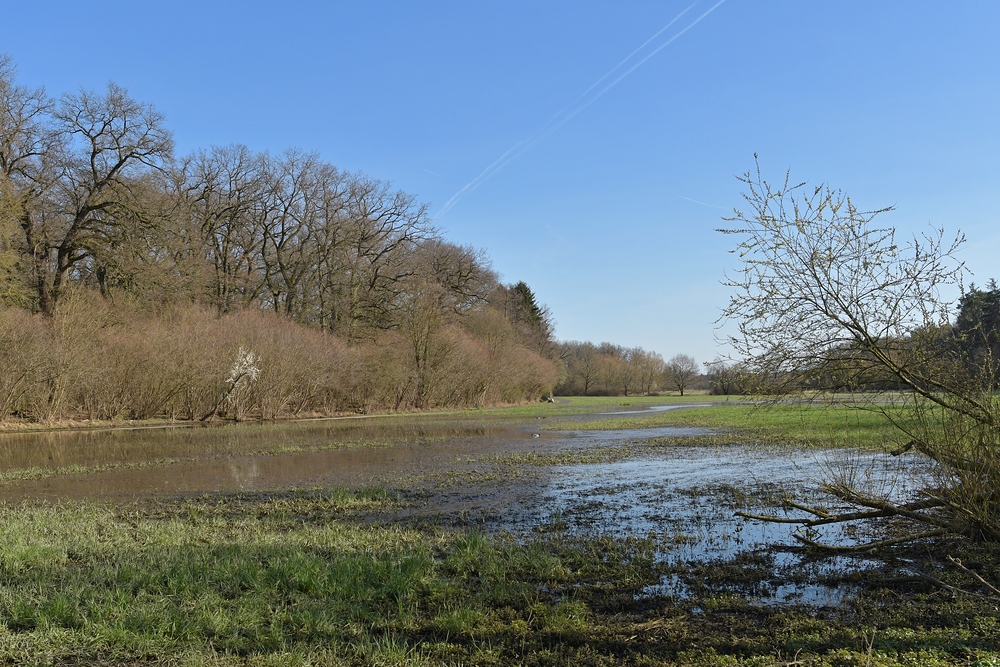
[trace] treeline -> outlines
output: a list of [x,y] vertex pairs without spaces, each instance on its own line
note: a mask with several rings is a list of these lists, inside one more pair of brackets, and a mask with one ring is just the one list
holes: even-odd
[[[972,285],[960,297],[954,322],[944,322],[915,328],[901,335],[883,337],[878,342],[881,352],[890,359],[906,358],[911,369],[936,382],[949,382],[990,392],[1000,389],[1000,289],[995,280],[990,280],[985,290]],[[806,389],[849,392],[911,391],[916,381],[902,379],[891,371],[873,353],[857,343],[840,343],[831,346],[815,358],[777,372],[763,373],[740,364],[717,359],[706,366],[713,394],[785,394]]]
[[667,391],[678,391],[682,396],[686,390],[707,388],[707,379],[701,375],[700,369],[694,358],[680,353],[666,362],[659,353],[647,351],[640,347],[628,348],[605,342],[598,345],[588,342],[569,341],[559,344],[558,351],[565,368],[564,377],[555,389],[555,393],[562,395],[607,395],[618,396],[649,395]]
[[[901,336],[883,338],[880,343],[886,354],[909,360],[913,370],[939,382],[946,381],[971,388],[975,386],[983,391],[992,392],[1000,388],[1000,288],[992,279],[985,290],[971,284],[958,300],[956,321],[918,327]],[[868,351],[855,344],[842,344],[831,349],[821,362],[801,373],[797,383],[807,387],[831,387],[847,391],[911,390],[912,385],[887,369]]]
[[[113,83],[102,93],[84,91],[52,99],[43,90],[17,85],[11,60],[0,56],[0,339],[0,418],[59,419],[81,413],[99,418],[173,416],[191,419],[211,414],[273,417],[310,411],[401,409],[535,400],[558,381],[550,317],[526,284],[502,285],[482,251],[449,243],[434,229],[422,203],[382,181],[340,170],[309,153],[290,150],[277,157],[241,146],[214,147],[177,158],[163,116]],[[224,384],[245,354],[255,359],[259,372],[244,377],[245,392]],[[297,394],[280,388],[293,376]]]

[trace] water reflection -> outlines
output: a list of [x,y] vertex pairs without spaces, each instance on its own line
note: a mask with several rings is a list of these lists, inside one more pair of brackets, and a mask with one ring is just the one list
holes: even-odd
[[429,420],[416,423],[383,418],[368,420],[331,420],[290,423],[261,423],[155,428],[132,428],[0,434],[0,471],[28,468],[49,468],[74,465],[95,466],[123,463],[136,463],[176,458],[209,458],[231,455],[250,455],[285,450],[307,450],[446,438],[456,436],[487,435],[491,430],[480,425],[442,425]]
[[[839,471],[846,471],[871,489],[895,500],[909,499],[928,472],[924,464],[913,458],[899,458],[855,450],[832,450],[804,453],[781,449],[726,447],[674,447],[662,458],[623,461],[599,465],[571,466],[556,470],[541,498],[539,521],[580,533],[607,532],[617,535],[659,535],[664,546],[657,557],[670,565],[687,567],[713,560],[730,560],[754,554],[766,554],[774,585],[762,584],[751,596],[760,604],[800,603],[835,607],[857,591],[857,585],[838,581],[846,574],[863,573],[882,563],[860,558],[832,558],[813,563],[800,554],[773,552],[774,545],[795,544],[796,524],[768,523],[735,515],[737,510],[780,515],[780,498],[786,494],[802,501],[822,505],[833,513],[848,509],[818,487]],[[682,598],[691,596],[685,577],[673,573],[643,592],[643,596],[667,595]],[[817,537],[827,544],[850,544],[859,538],[854,526],[832,525],[823,527]],[[835,575],[838,582],[823,583]]]

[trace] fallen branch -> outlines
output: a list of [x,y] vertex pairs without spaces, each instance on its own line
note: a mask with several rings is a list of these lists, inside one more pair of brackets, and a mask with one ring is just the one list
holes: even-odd
[[956,566],[963,572],[967,574],[994,593],[1000,596],[1000,589],[999,589],[988,582],[978,573],[963,565],[960,559],[949,556],[948,555],[947,560]]
[[835,553],[860,553],[877,549],[883,547],[933,537],[947,535],[950,531],[943,529],[938,529],[921,533],[916,533],[858,545],[843,546],[823,544],[799,534],[792,535],[795,539],[811,547]]
[[795,523],[809,527],[854,521],[895,516],[900,514],[899,510],[910,512],[943,506],[944,503],[936,499],[918,501],[899,506],[891,506],[886,508],[869,511],[832,515],[820,510],[789,501],[785,504],[810,513],[821,518],[817,519],[807,518],[781,517],[755,514],[739,511],[734,514],[746,518],[774,523]]
[[843,501],[882,512],[885,512],[884,516],[902,516],[918,522],[930,524],[953,533],[965,534],[960,526],[932,514],[922,514],[918,510],[946,506],[942,500],[934,498],[901,505],[895,505],[882,499],[862,494],[846,486],[829,484],[824,487]]
[[826,512],[817,508],[813,508],[796,502],[788,498],[783,501],[785,505],[807,512],[814,515],[824,520],[832,519],[834,517]]

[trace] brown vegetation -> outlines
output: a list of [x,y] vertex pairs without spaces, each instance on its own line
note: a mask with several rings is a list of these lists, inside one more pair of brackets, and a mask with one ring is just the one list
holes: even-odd
[[708,389],[708,379],[699,375],[697,363],[689,355],[676,355],[667,363],[658,352],[647,351],[640,347],[628,348],[605,342],[598,345],[588,342],[569,341],[558,345],[559,357],[565,366],[564,377],[554,390],[558,395],[607,395],[618,396],[651,395],[676,389],[683,395],[685,389]]
[[[375,342],[349,346],[332,335],[272,313],[247,311],[220,316],[202,305],[173,305],[154,313],[133,303],[114,303],[87,289],[64,293],[51,318],[11,307],[0,312],[0,420],[20,419],[44,422],[73,418],[99,420],[168,418],[190,420],[218,417],[237,419],[398,410],[422,407],[456,407],[537,400],[556,380],[556,364],[511,341],[490,349],[488,342],[453,324],[432,340],[432,361],[422,369],[408,350],[404,335],[390,331]],[[254,369],[252,381],[248,372],[235,378],[242,357]]]

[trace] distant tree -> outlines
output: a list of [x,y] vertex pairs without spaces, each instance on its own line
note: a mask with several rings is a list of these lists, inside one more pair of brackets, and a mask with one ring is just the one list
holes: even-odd
[[658,384],[662,379],[666,366],[662,356],[658,353],[650,351],[646,351],[639,347],[633,353],[633,361],[638,368],[638,373],[641,391],[646,394],[650,394],[658,388]]
[[711,362],[705,362],[706,373],[709,380],[711,393],[715,395],[730,395],[743,392],[740,381],[740,367],[736,364],[718,357]]
[[555,389],[556,393],[564,395],[589,395],[597,385],[600,368],[599,357],[596,346],[591,342],[568,341],[558,344],[558,358],[562,363],[565,370],[563,379]]
[[629,379],[626,364],[626,351],[624,347],[606,341],[599,344],[597,350],[599,357],[598,388],[596,393],[607,395],[628,395]]
[[980,369],[990,374],[996,386],[1000,372],[1000,289],[995,280],[991,280],[985,290],[977,289],[973,283],[959,300],[959,311],[954,328],[954,332],[966,366],[971,369]]
[[683,354],[678,354],[671,358],[666,364],[666,371],[668,380],[679,392],[683,397],[685,388],[689,386],[694,378],[699,374],[699,366],[693,357]]

